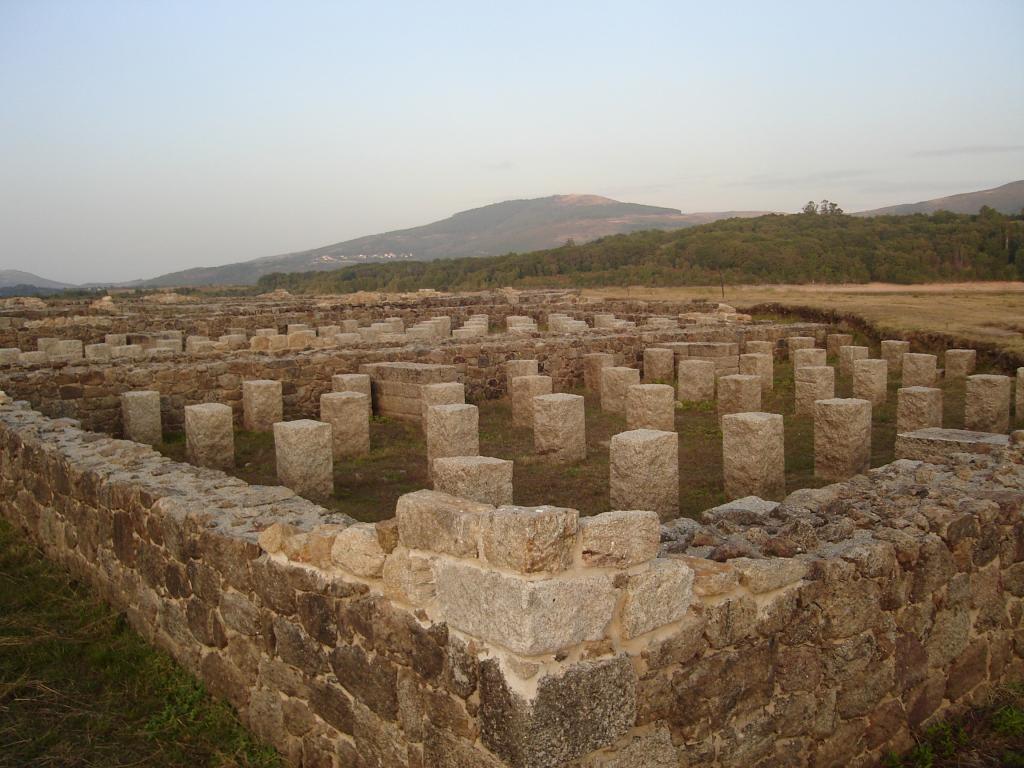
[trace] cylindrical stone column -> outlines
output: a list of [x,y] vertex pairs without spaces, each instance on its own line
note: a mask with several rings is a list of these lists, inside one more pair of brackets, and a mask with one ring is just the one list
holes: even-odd
[[711,361],[682,359],[678,364],[677,397],[680,402],[691,402],[710,401],[715,399],[715,364]]
[[781,499],[785,494],[784,426],[782,415],[762,412],[728,414],[722,418],[724,486],[727,498],[735,499],[753,495],[768,499]]
[[889,339],[880,341],[880,355],[888,364],[890,374],[895,376],[902,373],[902,365],[903,355],[910,351],[910,342],[902,340],[893,340]]
[[774,357],[775,346],[773,342],[761,340],[748,340],[744,342],[744,353],[768,354]]
[[867,399],[874,406],[883,405],[887,399],[887,360],[867,358],[853,361],[853,398]]
[[272,430],[273,424],[283,420],[282,382],[274,380],[249,380],[242,383],[243,415],[243,428],[248,431],[259,432],[264,432]]
[[465,404],[465,385],[459,382],[446,382],[442,383],[428,384],[420,386],[421,408],[421,416],[423,425],[425,426],[427,409],[434,405]]
[[871,454],[871,404],[867,400],[834,398],[815,402],[814,411],[814,454],[815,476],[833,481],[841,481],[869,470]]
[[739,356],[739,374],[744,375],[752,375],[760,377],[762,392],[772,391],[773,387],[773,381],[774,373],[772,356],[761,353],[747,353]]
[[366,395],[368,398],[372,398],[372,393],[371,380],[369,374],[353,373],[346,373],[332,375],[332,391],[337,392],[355,392]]
[[938,381],[937,370],[937,357],[931,354],[911,353],[905,353],[902,357],[902,370],[901,387],[935,387]]
[[853,372],[853,364],[855,360],[862,359],[867,359],[869,356],[869,348],[865,346],[847,345],[839,348],[839,375],[846,377],[851,377]]
[[586,390],[590,392],[599,393],[601,382],[601,372],[603,368],[615,366],[615,355],[610,353],[598,352],[596,353],[588,353],[583,356],[583,366],[584,386]]
[[613,435],[610,444],[610,458],[609,463],[611,508],[621,510],[647,510],[657,512],[663,520],[671,519],[679,515],[679,488],[678,435],[674,432],[647,430],[634,430]]
[[643,357],[643,381],[647,383],[672,384],[674,380],[675,354],[672,349],[656,348],[651,347],[644,350]]
[[[299,495],[312,500],[325,500],[333,496],[332,426],[324,422],[306,419],[286,422],[278,422],[273,425],[277,476],[280,484],[292,490]],[[350,393],[356,397],[366,397],[358,393]],[[343,396],[349,393],[336,393]]]
[[815,401],[835,398],[835,369],[830,366],[808,366],[797,369],[794,373],[795,381],[795,414],[800,415],[813,416]]
[[814,337],[804,336],[793,336],[786,339],[789,360],[792,361],[794,352],[799,349],[815,348],[815,341]]
[[533,398],[542,395],[552,394],[552,377],[536,375],[526,375],[524,376],[517,376],[511,380],[510,387],[513,425],[531,427],[533,426]]
[[335,460],[368,454],[370,449],[370,434],[369,425],[371,413],[370,399],[363,393],[348,391],[324,393],[320,399],[320,419],[331,426],[332,434],[332,455]]
[[199,466],[220,469],[233,468],[234,462],[233,418],[231,407],[225,404],[213,403],[189,405],[184,408],[184,421],[186,437],[186,454],[190,463]]
[[149,445],[156,445],[162,441],[162,430],[160,400],[160,393],[156,391],[135,391],[122,393],[120,397],[123,429],[125,439]]
[[944,373],[946,380],[965,378],[973,373],[975,369],[977,352],[973,349],[949,349],[945,351],[944,360]]
[[432,474],[433,460],[453,456],[479,456],[479,419],[477,406],[462,404],[432,406],[427,410],[426,438],[427,448],[428,473]]
[[675,432],[675,391],[672,386],[663,384],[641,384],[628,387],[626,398],[626,422],[628,430],[646,429]]
[[571,463],[585,460],[587,455],[585,413],[584,397],[577,395],[558,393],[537,396],[533,398],[534,417],[534,446],[536,453],[545,457],[551,463]]
[[827,365],[827,357],[825,349],[815,348],[807,348],[798,350],[793,353],[792,362],[794,371],[804,367],[818,367]]
[[964,429],[984,432],[1007,433],[1009,429],[1010,404],[1012,383],[1010,377],[1001,375],[992,375],[981,374],[966,377],[965,414]]
[[718,388],[717,411],[720,418],[726,414],[745,412],[756,412],[761,410],[761,385],[759,377],[746,375],[727,375],[719,378],[717,384]]
[[513,379],[522,376],[534,376],[539,375],[539,362],[535,359],[518,359],[516,360],[508,360],[504,364],[506,379],[506,389],[511,395],[511,383]]
[[929,428],[941,428],[943,420],[943,394],[941,389],[925,387],[903,387],[897,390],[897,433],[904,433]]
[[434,489],[439,492],[495,506],[508,505],[513,504],[513,462],[492,457],[472,456],[438,458],[433,466]]
[[640,384],[640,372],[636,369],[617,366],[602,368],[602,375],[600,393],[602,410],[615,413],[624,413],[626,402],[626,392],[630,386]]
[[832,333],[827,335],[826,340],[826,348],[828,357],[838,360],[840,347],[853,345],[853,335],[846,333]]

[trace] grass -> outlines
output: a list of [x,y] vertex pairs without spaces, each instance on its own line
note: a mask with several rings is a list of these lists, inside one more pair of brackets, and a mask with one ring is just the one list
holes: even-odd
[[5,521],[0,521],[0,766],[15,768],[126,768],[130,766],[276,768],[284,765],[275,751],[256,742],[241,725],[231,708],[208,697],[202,685],[165,654],[150,647],[130,629],[122,616],[94,598],[86,588],[43,559],[42,553]]
[[998,689],[988,704],[968,711],[963,717],[932,724],[917,736],[917,745],[904,755],[889,754],[882,763],[885,768],[1024,768],[1024,686],[1018,684]]

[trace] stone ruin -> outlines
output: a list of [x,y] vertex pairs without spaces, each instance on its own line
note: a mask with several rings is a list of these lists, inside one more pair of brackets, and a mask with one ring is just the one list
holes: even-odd
[[[1024,378],[976,374],[971,350],[948,350],[944,365],[898,340],[883,340],[878,360],[850,336],[822,326],[757,324],[727,308],[580,302],[575,293],[504,293],[324,307],[281,296],[256,303],[141,307],[126,315],[63,315],[53,309],[0,323],[0,336],[19,347],[32,340],[42,358],[7,357],[0,384],[0,512],[128,617],[130,624],[235,706],[249,727],[297,766],[580,767],[876,765],[887,751],[911,747],[913,729],[980,702],[994,686],[1024,678],[1024,432],[1009,430],[1024,414]],[[607,448],[612,509],[587,517],[568,507],[514,505],[513,462],[479,455],[475,401],[509,396],[512,417],[533,431],[536,453],[565,466],[587,459],[582,388],[626,423]],[[333,490],[332,460],[367,453],[371,414],[415,422],[424,429],[433,488],[404,494],[387,520],[367,524],[315,504]],[[678,439],[669,416],[677,401],[714,401],[721,426],[726,502],[692,519],[679,517]],[[792,365],[796,412],[813,419],[815,472],[823,488],[785,488],[783,415],[760,411],[778,360]],[[235,426],[274,433],[280,486],[253,486],[229,475]],[[896,461],[870,469],[872,414],[898,376]],[[943,427],[942,382],[959,381],[967,394],[963,430]],[[174,462],[151,449],[171,427],[184,427],[190,464]],[[836,398],[837,377],[851,386],[856,397]],[[85,355],[92,344],[112,347],[110,356]]]

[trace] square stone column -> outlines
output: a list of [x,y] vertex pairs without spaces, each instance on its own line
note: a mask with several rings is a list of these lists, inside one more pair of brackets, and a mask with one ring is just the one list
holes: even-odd
[[905,353],[902,358],[902,371],[901,386],[906,387],[913,387],[917,386],[928,387],[934,387],[938,384],[937,367],[937,357],[931,354],[911,353]]
[[675,354],[673,350],[669,349],[649,347],[644,349],[643,358],[643,379],[645,383],[653,383],[670,384],[674,383]]
[[773,342],[760,340],[748,340],[744,342],[743,349],[744,353],[757,354],[766,354],[774,357],[775,346]]
[[973,349],[947,349],[944,356],[945,365],[944,370],[944,375],[947,380],[965,378],[975,371],[977,352]]
[[583,396],[563,393],[536,396],[533,400],[534,412],[534,441],[535,451],[553,463],[572,463],[585,460],[587,455],[585,413],[585,405]]
[[815,402],[814,411],[814,456],[815,476],[833,481],[841,481],[869,470],[871,454],[872,410],[870,401],[860,399],[834,398]]
[[804,367],[818,367],[827,365],[827,357],[825,349],[815,348],[798,349],[793,353],[792,362],[794,371]]
[[627,391],[626,400],[626,422],[628,430],[646,429],[662,431],[675,432],[675,391],[672,386],[664,384],[641,384],[630,386]]
[[781,499],[785,494],[784,424],[782,415],[761,412],[727,414],[722,418],[724,486],[727,498],[735,499],[753,495],[766,499]]
[[527,375],[514,377],[510,383],[510,388],[513,425],[520,426],[533,427],[533,398],[538,396],[552,394],[552,377],[536,375]]
[[846,377],[852,377],[854,361],[860,359],[867,359],[869,356],[869,348],[865,346],[860,346],[848,345],[840,348],[839,355],[839,375]]
[[274,423],[283,420],[282,382],[274,380],[249,380],[242,383],[243,413],[243,428],[248,431],[261,432],[271,431]]
[[617,366],[602,368],[602,375],[600,392],[601,406],[602,410],[615,413],[625,413],[626,393],[630,386],[640,384],[640,371],[632,368]]
[[759,353],[747,353],[739,356],[739,374],[744,375],[754,375],[760,378],[762,391],[767,392],[773,390],[773,380],[774,374],[773,359],[771,355]]
[[360,373],[345,373],[332,375],[332,391],[337,392],[356,392],[362,394],[372,399],[371,379],[368,374]]
[[123,431],[125,439],[149,445],[156,445],[162,441],[162,429],[160,399],[160,393],[156,391],[135,391],[122,393],[120,397]]
[[888,362],[889,372],[894,375],[902,373],[903,361],[903,355],[910,351],[910,342],[902,340],[888,340],[882,340],[880,343],[880,357]]
[[744,412],[756,412],[761,410],[761,382],[759,377],[747,375],[727,375],[719,378],[717,383],[718,389],[717,412],[720,417],[726,414]]
[[613,436],[610,443],[610,501],[613,509],[636,510],[656,511],[662,520],[671,519],[679,515],[679,490],[678,435],[674,432],[641,429],[619,433]]
[[370,398],[360,392],[348,391],[324,393],[320,399],[320,419],[331,426],[332,434],[332,455],[334,460],[351,457],[368,455],[370,449],[370,434],[369,425],[371,413]]
[[184,422],[186,437],[186,454],[190,463],[199,466],[220,469],[228,469],[234,467],[233,417],[231,407],[225,404],[213,403],[189,405],[184,408]]
[[792,361],[794,352],[799,349],[811,348],[815,347],[815,341],[814,337],[802,336],[792,336],[786,338],[786,345],[790,361]]
[[[311,500],[322,501],[330,498],[334,491],[332,447],[332,427],[328,423],[306,419],[286,422],[278,422],[273,425],[277,476],[279,482],[299,495]],[[357,393],[351,393],[358,397],[366,397]]]
[[511,395],[511,383],[513,379],[522,376],[534,376],[539,375],[539,362],[535,359],[518,359],[514,360],[509,360],[504,363],[504,368],[506,380],[506,389]]
[[600,393],[601,377],[601,372],[603,368],[615,366],[615,355],[610,353],[598,352],[596,353],[588,353],[583,356],[583,366],[584,386],[586,391]]
[[910,432],[928,428],[941,428],[943,420],[943,394],[941,389],[925,387],[904,387],[897,390],[897,433]]
[[479,447],[479,418],[477,406],[456,404],[432,406],[427,411],[426,433],[428,474],[432,475],[432,467],[435,459],[456,456],[478,456],[480,452]]
[[965,414],[964,429],[985,432],[1004,433],[1009,432],[1012,381],[1009,376],[980,374],[966,377]]
[[513,503],[513,462],[497,458],[476,456],[461,456],[436,459],[433,465],[434,489],[439,492],[481,503],[499,506]]
[[795,414],[800,415],[813,416],[815,401],[835,398],[835,369],[830,366],[807,366],[799,368],[794,371],[795,383]]
[[855,398],[866,399],[874,406],[883,405],[887,399],[887,363],[884,359],[856,359],[853,364],[853,394]]
[[425,384],[420,387],[420,395],[422,403],[422,422],[425,426],[427,409],[434,405],[465,404],[465,385],[459,382],[445,382],[434,384]]
[[849,346],[853,345],[853,335],[846,333],[831,333],[826,336],[826,348],[828,357],[838,360],[840,347]]
[[716,367],[714,362],[707,360],[696,360],[682,359],[678,364],[677,397],[680,402],[692,402],[711,401],[715,399],[715,373]]

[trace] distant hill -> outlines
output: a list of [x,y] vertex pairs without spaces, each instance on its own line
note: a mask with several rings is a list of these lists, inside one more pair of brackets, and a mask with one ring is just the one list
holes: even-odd
[[764,212],[735,211],[684,214],[676,209],[627,203],[592,195],[560,195],[543,198],[507,201],[457,213],[449,218],[422,226],[363,237],[310,250],[214,267],[183,270],[132,284],[142,287],[253,284],[262,276],[270,273],[332,270],[351,265],[382,262],[427,261],[443,258],[488,256],[550,248],[572,240],[578,244],[609,235],[652,229],[667,230],[697,225],[724,218],[760,215]]
[[942,212],[930,215],[856,217],[847,215],[795,214],[729,219],[673,231],[645,231],[606,237],[584,244],[504,256],[354,266],[334,271],[268,275],[258,281],[261,292],[283,287],[293,292],[326,294],[362,291],[407,291],[423,288],[442,290],[479,290],[506,287],[581,287],[641,285],[716,285],[721,281],[735,284],[881,282],[912,283],[958,280],[1024,280],[1024,219],[991,212],[972,216]]
[[913,203],[895,205],[852,214],[858,216],[903,215],[919,213],[932,213],[942,210],[963,214],[977,214],[983,206],[988,206],[1003,214],[1012,215],[1020,214],[1024,206],[1024,180],[1012,182],[992,189],[960,194]]
[[8,289],[22,286],[57,290],[76,287],[71,284],[50,280],[28,272],[12,269],[0,269],[0,289]]

